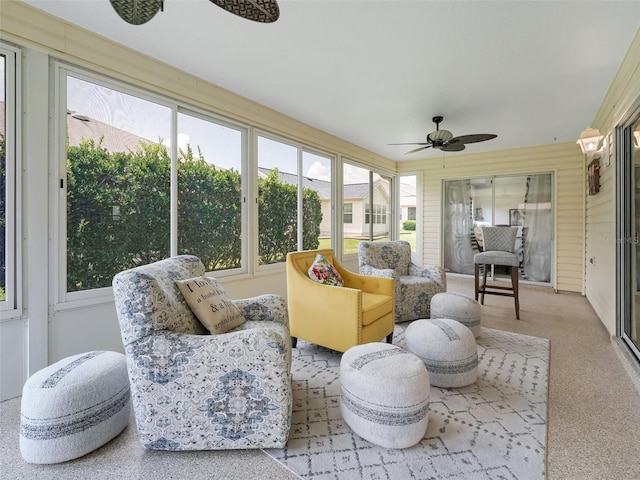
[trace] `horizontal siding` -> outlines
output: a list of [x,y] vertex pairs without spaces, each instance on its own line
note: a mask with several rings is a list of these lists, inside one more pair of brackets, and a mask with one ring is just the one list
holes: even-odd
[[553,172],[555,177],[556,199],[555,211],[556,217],[556,257],[553,264],[555,275],[555,289],[583,293],[584,285],[584,158],[576,143],[566,143],[463,155],[447,155],[443,163],[422,161],[402,162],[399,166],[402,170],[422,172],[424,194],[423,199],[423,263],[442,265],[443,260],[441,215],[443,181],[447,180],[483,176]]

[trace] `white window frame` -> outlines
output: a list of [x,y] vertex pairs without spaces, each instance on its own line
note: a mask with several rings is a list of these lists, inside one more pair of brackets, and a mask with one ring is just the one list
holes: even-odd
[[[53,237],[58,240],[52,250],[54,276],[55,280],[53,287],[55,292],[54,310],[65,310],[114,301],[112,287],[105,287],[74,292],[67,292],[67,246],[66,235],[67,223],[66,204],[67,192],[66,111],[67,99],[66,79],[68,75],[167,107],[172,109],[171,142],[171,157],[172,161],[171,184],[170,255],[177,255],[177,239],[178,192],[177,177],[177,112],[191,115],[242,131],[242,187],[243,191],[242,228],[246,229],[248,222],[247,204],[248,180],[248,126],[150,92],[62,62],[54,62],[54,93],[53,152],[54,171],[59,173],[53,176],[52,199],[57,216],[53,224]],[[243,234],[242,260],[240,268],[216,272],[217,277],[246,274],[250,264],[246,239],[247,235]]]
[[[337,160],[334,154],[324,151],[262,129],[252,129],[252,143],[255,147],[254,161],[251,169],[254,182],[254,205],[258,205],[258,173],[259,163],[257,146],[259,137],[284,144],[297,149],[297,157],[298,197],[298,219],[297,246],[298,250],[302,250],[302,228],[303,222],[302,215],[303,175],[303,153],[308,153],[324,157],[330,160],[332,176],[332,196],[331,203],[332,225],[335,225],[336,184],[335,171]],[[259,263],[259,210],[257,207],[252,214],[255,238],[253,240],[254,268],[256,273],[263,272],[270,272],[285,268],[285,262],[261,265]],[[336,243],[336,229],[332,227],[332,246]]]
[[[248,126],[219,116],[198,108],[178,105],[176,115],[176,129],[177,127],[177,113],[187,115],[231,129],[239,131],[241,135],[241,195],[242,199],[241,210],[241,232],[241,266],[237,268],[215,271],[215,277],[220,278],[234,276],[246,275],[249,270],[250,261],[248,235],[249,218],[248,209],[249,189],[248,146],[250,135]],[[176,175],[176,181],[172,181],[172,193],[174,197],[172,203],[175,203],[175,231],[172,231],[172,255],[177,254],[178,247],[177,226],[177,203],[179,191],[179,186],[177,180],[177,169],[172,169],[172,175]],[[177,151],[172,153],[172,158],[177,158]],[[177,144],[177,140],[171,144]],[[175,136],[180,133],[176,131]]]
[[22,134],[20,118],[17,114],[22,111],[21,102],[22,86],[21,50],[13,46],[0,42],[0,52],[5,58],[5,119],[6,187],[5,212],[6,226],[5,265],[5,300],[0,302],[0,320],[8,320],[21,316],[22,312],[22,269],[19,261],[22,257],[21,229],[22,225],[20,220],[22,216],[18,214],[22,209],[21,194],[21,159],[22,155],[21,142]]
[[[374,224],[371,223],[374,217],[371,205],[373,205],[373,175],[376,174],[389,181],[389,206],[386,212],[387,218],[391,218],[389,225],[389,239],[396,239],[398,236],[397,220],[399,216],[399,197],[398,190],[399,174],[378,167],[365,164],[351,159],[343,156],[340,166],[343,172],[345,164],[351,165],[369,171],[369,193],[367,198],[370,208],[370,224],[365,223],[366,215],[366,205],[363,209],[363,224],[368,225],[371,232]],[[342,257],[348,259],[357,256],[357,253],[343,253]],[[343,246],[344,244],[344,234],[342,229],[340,239]],[[344,191],[344,178],[342,175],[341,189]]]

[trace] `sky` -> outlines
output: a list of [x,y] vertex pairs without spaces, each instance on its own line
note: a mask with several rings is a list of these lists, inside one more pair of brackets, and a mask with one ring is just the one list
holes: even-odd
[[[151,101],[69,75],[67,79],[67,109],[84,115],[151,141],[162,141],[167,147],[171,146],[171,126],[172,106],[160,104],[156,101]],[[242,155],[242,129],[222,119],[210,119],[197,112],[179,111],[178,116],[178,147],[184,151],[190,145],[195,156],[202,155],[206,161],[220,167],[240,171]],[[265,135],[258,135],[258,162],[260,167],[269,168],[277,168],[281,171],[295,174],[297,170],[297,147],[269,138]],[[331,157],[303,150],[302,167],[303,175],[320,180],[331,181]],[[345,184],[362,183],[369,182],[368,169],[344,163],[343,179]],[[402,177],[402,182],[412,184],[415,188],[415,177]],[[374,173],[374,180],[380,177]]]
[[[170,148],[172,107],[163,105],[68,75],[67,80],[67,108],[151,141],[160,141]],[[208,162],[220,167],[241,171],[242,145],[242,129],[221,119],[208,119],[200,113],[182,111],[178,112],[178,147],[186,152],[186,146],[190,143],[194,156],[201,155]],[[269,138],[265,135],[258,135],[258,162],[260,167],[272,169],[277,168],[283,172],[295,174],[297,170],[297,147]],[[303,176],[331,182],[331,157],[303,150],[302,165]],[[343,177],[345,184],[362,183],[368,182],[368,169],[344,163]],[[416,183],[403,176],[402,183]],[[375,173],[374,180],[379,177]]]
[[[79,113],[152,141],[161,141],[169,148],[171,134],[170,130],[172,110],[169,106],[165,106],[70,76],[68,76],[67,91],[67,101],[68,109]],[[224,125],[220,120],[213,121],[184,112],[178,112],[178,138],[179,148],[185,150],[187,143],[191,145],[194,155],[198,155],[198,148],[206,161],[224,168],[233,168],[240,171],[241,161],[242,130],[231,124]],[[258,155],[260,167],[275,168],[288,173],[295,173],[297,168],[297,148],[259,135],[258,140]],[[303,158],[304,175],[323,180],[331,180],[331,158],[304,151]]]

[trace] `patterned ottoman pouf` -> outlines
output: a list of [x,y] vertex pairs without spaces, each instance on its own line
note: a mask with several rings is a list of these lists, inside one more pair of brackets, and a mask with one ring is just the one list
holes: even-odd
[[427,430],[430,389],[429,375],[422,361],[414,355],[396,346],[384,343],[375,342],[351,347],[343,354],[340,365],[341,400],[340,406],[342,415],[346,422],[357,435],[377,445],[387,448],[406,448],[416,444],[422,439]]
[[450,319],[433,319],[431,320],[418,320],[411,323],[407,328],[405,334],[407,348],[423,361],[429,373],[431,385],[446,388],[462,387],[476,382],[478,375],[478,362],[477,345],[473,333],[466,327],[458,321]]
[[21,406],[20,451],[26,462],[38,464],[50,464],[64,462],[84,455],[105,444],[119,434],[128,425],[131,407],[129,385],[125,355],[116,352],[102,351],[92,351],[63,359],[37,372],[28,379],[23,388]]
[[457,293],[445,292],[434,295],[431,300],[431,311],[430,315],[431,319],[446,318],[456,320],[464,325],[471,330],[476,338],[481,334],[481,305],[475,300],[467,296]]

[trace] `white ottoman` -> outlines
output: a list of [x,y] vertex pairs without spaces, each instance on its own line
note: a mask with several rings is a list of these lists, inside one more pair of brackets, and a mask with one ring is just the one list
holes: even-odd
[[375,342],[351,347],[342,356],[340,367],[341,401],[340,406],[343,418],[356,434],[372,443],[387,448],[406,448],[416,444],[423,438],[427,430],[430,389],[429,375],[422,361],[414,355],[396,346],[384,343]]
[[20,452],[28,463],[47,464],[64,462],[84,455],[103,445],[119,434],[129,423],[131,406],[128,376],[125,355],[116,352],[102,351],[92,351],[63,359],[33,374],[24,385],[21,406]]
[[442,318],[448,318],[458,321],[470,329],[476,338],[481,334],[481,305],[475,300],[467,296],[461,294],[449,292],[443,292],[433,296],[431,300],[431,311],[430,315],[431,319]]
[[473,383],[477,380],[478,372],[478,364],[477,345],[473,333],[466,327],[459,322],[451,319],[433,319],[431,320],[416,320],[407,327],[405,334],[407,348],[423,361],[429,373],[431,385],[446,388],[462,387]]

